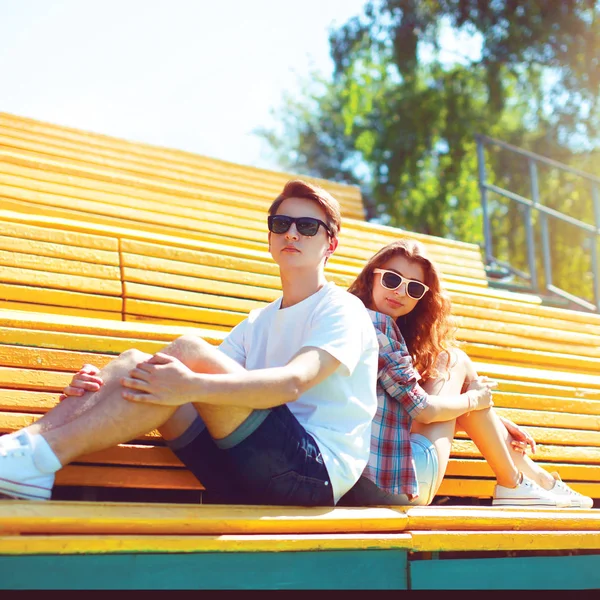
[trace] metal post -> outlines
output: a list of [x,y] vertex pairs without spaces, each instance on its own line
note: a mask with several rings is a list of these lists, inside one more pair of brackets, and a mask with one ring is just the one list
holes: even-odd
[[[533,209],[537,209],[539,202],[539,190],[536,165],[534,159],[529,159],[529,167],[531,183],[531,190],[533,207],[526,206],[526,225],[527,245],[528,261],[530,273],[530,280],[532,289],[537,292],[539,289],[537,274],[537,270],[535,258],[535,242],[533,224]],[[546,256],[544,256],[544,268],[546,264]]]
[[489,214],[486,180],[485,159],[483,141],[478,135],[476,138],[477,147],[478,169],[479,185],[481,197],[483,216],[484,237],[485,257],[485,263],[489,265],[493,260],[492,241]]

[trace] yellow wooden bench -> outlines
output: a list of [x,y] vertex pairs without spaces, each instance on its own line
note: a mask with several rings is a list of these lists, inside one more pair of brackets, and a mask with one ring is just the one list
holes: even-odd
[[586,589],[600,587],[600,515],[597,511],[498,509],[480,507],[348,508],[319,508],[126,504],[73,502],[31,503],[8,501],[0,503],[0,564],[2,589],[106,588],[181,589]]

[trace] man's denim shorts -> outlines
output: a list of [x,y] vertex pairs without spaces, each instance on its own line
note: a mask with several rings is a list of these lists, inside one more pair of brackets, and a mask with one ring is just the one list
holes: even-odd
[[393,494],[379,488],[370,480],[363,475],[352,489],[343,496],[339,503],[340,506],[368,506],[385,505],[408,506],[421,506],[428,505],[433,501],[439,468],[438,456],[434,445],[429,439],[422,435],[415,433],[411,433],[410,439],[412,455],[416,473],[419,489],[418,497],[411,500],[404,494]]
[[313,437],[305,431],[286,405],[269,409],[254,411],[238,428],[225,438],[213,440],[200,416],[178,439],[168,441],[168,445],[178,457],[206,488],[205,497],[208,502],[233,504],[290,505],[307,506],[334,506],[331,482],[319,448]]

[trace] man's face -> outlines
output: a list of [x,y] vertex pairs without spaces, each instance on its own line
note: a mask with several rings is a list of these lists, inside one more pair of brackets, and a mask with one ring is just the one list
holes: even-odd
[[[269,232],[269,246],[271,254],[276,263],[283,269],[292,268],[304,268],[311,267],[316,269],[324,258],[332,254],[337,245],[337,239],[330,237],[326,229],[321,224],[315,236],[302,235],[298,232],[296,223],[292,223],[287,232],[278,234]],[[327,223],[325,212],[317,203],[309,199],[292,197],[283,201],[278,208],[276,215],[284,215],[295,218],[304,217],[311,217]]]

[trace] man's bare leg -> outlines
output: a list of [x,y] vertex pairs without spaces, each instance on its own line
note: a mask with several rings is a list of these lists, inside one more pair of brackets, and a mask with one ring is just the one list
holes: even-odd
[[[87,409],[75,419],[46,431],[43,435],[61,463],[65,465],[81,455],[104,449],[126,442],[157,428],[161,429],[167,439],[175,438],[186,430],[198,413],[187,407],[178,408],[130,402],[122,398],[120,381],[140,362],[146,360],[151,356],[135,350],[130,350],[122,354],[103,369],[100,375],[105,383],[100,390],[92,394],[88,392],[76,400],[86,402]],[[185,336],[168,345],[163,351],[176,357],[196,372],[223,373],[243,369],[240,365],[203,340],[192,336]],[[246,420],[252,409],[231,406],[221,407],[200,405],[200,414],[212,436],[218,438],[227,436]]]

